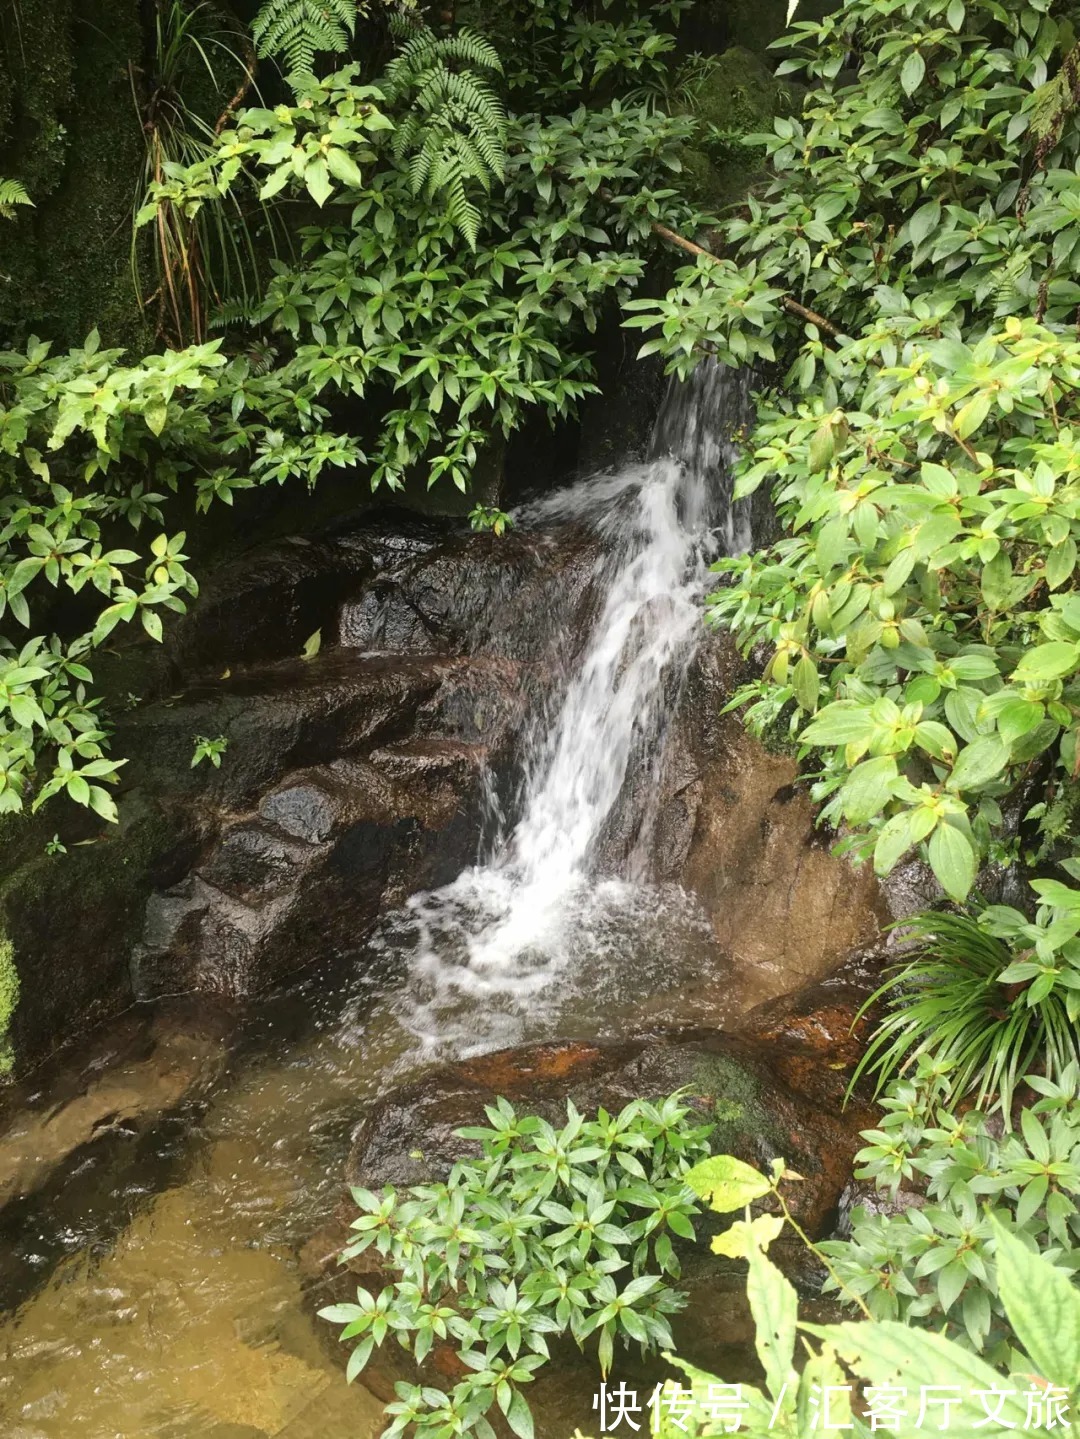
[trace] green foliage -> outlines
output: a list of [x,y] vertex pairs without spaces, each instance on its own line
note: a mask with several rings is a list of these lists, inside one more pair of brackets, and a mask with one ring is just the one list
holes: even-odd
[[[961,1435],[1041,1428],[1075,1431],[1070,1422],[1080,1370],[1080,1293],[1070,1279],[992,1216],[987,1222],[987,1234],[996,1252],[1000,1308],[1017,1343],[1004,1358],[1004,1373],[946,1336],[884,1318],[827,1325],[799,1321],[797,1292],[766,1253],[772,1235],[753,1228],[748,1208],[745,1219],[748,1300],[755,1327],[755,1346],[765,1385],[725,1385],[720,1378],[674,1358],[690,1383],[666,1383],[653,1407],[653,1439],[708,1438],[738,1430],[754,1439],[779,1434],[794,1439],[885,1431],[907,1439],[926,1433],[929,1412],[914,1395],[949,1396],[939,1427]],[[853,1380],[862,1382],[858,1409],[852,1408]]]
[[563,116],[520,115],[508,118],[505,181],[486,198],[473,253],[464,252],[452,218],[414,191],[412,168],[394,156],[394,138],[380,89],[356,86],[354,68],[322,81],[306,81],[298,106],[245,112],[220,137],[215,158],[177,178],[171,197],[185,190],[191,207],[211,202],[238,183],[245,165],[263,200],[302,189],[321,207],[335,206],[324,224],[302,230],[304,258],[297,268],[280,265],[255,319],[289,344],[286,361],[273,372],[282,385],[301,383],[382,400],[382,427],[373,452],[366,456],[372,486],[401,487],[407,470],[424,464],[430,485],[445,476],[465,490],[479,449],[491,432],[506,436],[519,426],[529,404],[539,404],[553,417],[566,414],[592,386],[590,359],[573,337],[594,330],[603,304],[612,296],[624,300],[644,273],[646,256],[655,245],[651,224],[666,210],[693,228],[701,219],[665,186],[693,122],[612,104]]
[[[644,345],[684,373],[705,347],[732,363],[779,357],[788,363],[785,390],[762,397],[738,493],[769,483],[788,534],[768,552],[725,561],[710,615],[733,630],[746,651],[765,642],[774,652],[764,676],[738,696],[762,725],[795,712],[805,755],[821,768],[815,792],[827,820],[850,831],[840,847],[886,874],[913,849],[927,859],[949,897],[963,900],[1004,830],[1000,801],[1035,764],[1049,796],[1077,771],[1076,715],[1080,712],[1080,595],[1076,589],[1079,345],[1073,329],[1080,288],[1071,276],[1080,246],[1080,124],[1071,104],[1046,123],[1047,90],[1068,60],[1073,35],[1056,0],[903,0],[887,5],[851,0],[823,22],[796,24],[794,54],[779,69],[814,81],[801,119],[781,118],[761,140],[773,171],[764,192],[722,227],[724,257],[685,268],[668,297],[635,303],[632,323],[658,332]],[[841,79],[853,55],[859,70],[856,84]]]
[[[131,241],[132,274],[140,305],[146,310],[156,305],[157,334],[176,346],[205,339],[208,302],[226,291],[249,298],[256,268],[251,232],[244,210],[234,203],[228,210],[204,210],[187,213],[164,193],[158,201],[156,188],[178,169],[203,162],[213,147],[214,127],[184,98],[190,89],[204,89],[206,81],[220,109],[225,107],[226,76],[245,73],[245,63],[236,50],[237,36],[220,33],[213,23],[214,13],[208,1],[189,6],[179,0],[155,6],[152,85],[141,107],[145,154],[142,178],[136,194]],[[145,295],[141,223],[153,218],[153,292]]]
[[0,178],[0,219],[13,219],[17,206],[32,206],[33,203],[23,184],[17,180]]
[[1001,1284],[999,1235],[1002,1229],[1046,1255],[1048,1263],[1074,1279],[1080,1266],[1080,1065],[1071,1065],[1056,1084],[1038,1075],[1027,1078],[1039,1098],[1021,1112],[1019,1128],[1005,1133],[977,1109],[958,1114],[950,1099],[951,1075],[923,1061],[915,1079],[898,1082],[886,1096],[880,1128],[863,1133],[868,1145],[857,1155],[857,1178],[872,1180],[882,1195],[913,1191],[911,1204],[895,1213],[855,1210],[850,1239],[821,1244],[834,1273],[826,1287],[862,1297],[874,1317],[932,1328],[996,1362],[1006,1362],[1021,1336],[1010,1328]]
[[408,162],[411,191],[429,201],[439,196],[453,225],[475,250],[482,214],[470,197],[471,182],[476,182],[485,193],[490,193],[493,182],[505,178],[507,116],[502,101],[482,71],[502,74],[500,55],[487,40],[465,28],[441,38],[424,27],[413,36],[387,68],[382,84],[389,106],[405,108],[391,140],[392,157],[399,165]]
[[[325,79],[294,75],[295,101],[274,107],[224,108],[216,132],[182,153],[191,118],[171,91],[193,65],[211,75],[210,34],[195,25],[202,8],[163,7],[159,47],[170,68],[155,119],[153,182],[136,222],[168,237],[161,273],[174,337],[204,322],[186,300],[209,277],[210,236],[223,228],[244,249],[235,218],[259,206],[300,208],[302,256],[291,266],[278,259],[261,300],[223,294],[224,338],[132,364],[95,342],[60,356],[38,341],[0,360],[0,456],[7,499],[0,509],[0,619],[7,617],[0,660],[0,812],[62,792],[111,819],[116,812],[107,791],[120,764],[105,757],[109,728],[92,691],[92,653],[133,620],[158,641],[164,611],[181,611],[196,588],[183,554],[184,536],[166,530],[165,505],[172,494],[194,495],[197,512],[257,484],[301,478],[311,486],[329,466],[356,469],[374,487],[400,488],[410,472],[466,490],[478,452],[492,436],[509,436],[532,406],[562,417],[594,386],[588,339],[607,305],[630,297],[658,243],[651,227],[661,216],[692,230],[704,219],[669,187],[694,122],[612,99],[584,105],[557,84],[562,109],[506,115],[488,80],[505,60],[470,31],[416,35],[378,86],[361,84],[355,64]],[[364,400],[373,439],[365,452],[348,421],[337,432],[334,413],[347,401]],[[480,218],[448,212],[447,196],[457,184]],[[72,591],[78,604],[52,608],[56,589]],[[524,58],[519,30],[510,48],[517,68]],[[607,33],[585,29],[599,46]]]
[[3,937],[0,941],[0,1080],[9,1075],[15,1062],[8,1036],[10,1023],[19,999],[20,983],[15,963],[14,949],[10,940]]
[[602,1109],[588,1121],[568,1102],[566,1126],[558,1130],[537,1117],[519,1117],[504,1098],[486,1111],[491,1127],[458,1131],[482,1145],[482,1158],[455,1164],[446,1183],[415,1186],[406,1193],[351,1191],[362,1215],[351,1224],[358,1236],[342,1251],[345,1261],[374,1247],[381,1268],[397,1276],[376,1294],[359,1287],[355,1304],[335,1304],[320,1313],[343,1327],[341,1340],[357,1341],[347,1367],[350,1381],[361,1373],[374,1350],[391,1335],[421,1364],[437,1341],[453,1342],[469,1375],[447,1393],[423,1384],[398,1383],[385,1435],[472,1433],[491,1439],[495,1432],[486,1416],[495,1406],[519,1439],[533,1439],[533,1420],[521,1388],[549,1358],[548,1337],[568,1333],[581,1348],[595,1338],[603,1374],[611,1369],[616,1340],[649,1350],[672,1343],[667,1316],[682,1307],[683,1298],[664,1281],[681,1273],[671,1236],[692,1239],[695,1205],[684,1176],[707,1151],[707,1129],[695,1124],[689,1110],[673,1096],[656,1105],[636,1100],[614,1117]]
[[[152,640],[162,637],[161,610],[182,612],[197,586],[184,565],[183,533],[170,537],[160,531],[162,501],[189,467],[183,451],[206,435],[205,405],[223,361],[214,344],[175,354],[149,356],[139,366],[123,367],[120,351],[102,351],[94,334],[82,349],[53,357],[47,344],[32,339],[25,354],[0,354],[0,460],[0,616],[7,615],[23,636],[0,638],[0,813],[21,809],[28,782],[35,782],[34,808],[61,790],[107,819],[115,819],[115,806],[104,785],[114,783],[121,763],[104,757],[105,729],[87,687],[93,678],[85,660],[117,627],[137,619]],[[58,589],[78,596],[89,626],[73,636],[32,635],[32,610],[43,610]],[[132,538],[117,544],[119,529]],[[143,545],[130,549],[140,531]]]
[[220,768],[222,757],[228,748],[229,742],[228,738],[223,735],[212,737],[199,735],[195,737],[191,767],[195,768],[205,759],[209,760],[212,766],[216,769]]
[[313,76],[315,55],[319,53],[344,54],[356,29],[357,0],[265,0],[252,22],[252,35],[259,55],[280,60],[290,81]]
[[497,536],[503,535],[514,524],[511,515],[497,507],[478,503],[469,514],[469,520],[471,529],[476,532],[490,531]]
[[891,1079],[927,1055],[938,1069],[949,1071],[953,1095],[960,1098],[977,1089],[976,1103],[1000,1105],[1008,1122],[1018,1079],[1041,1059],[1049,1076],[1060,1074],[1080,1060],[1080,940],[1080,893],[1054,881],[1036,881],[1034,888],[1048,890],[1051,898],[1039,906],[1034,923],[1010,906],[988,906],[976,919],[966,915],[924,913],[903,921],[904,936],[916,945],[915,955],[894,967],[880,989],[867,1001],[862,1014],[887,998],[889,1010],[874,1032],[852,1080],[853,1086],[867,1069],[876,1074],[878,1094]]
[[633,104],[669,91],[668,58],[675,49],[674,31],[694,0],[634,0],[616,7],[611,0],[600,0],[599,5],[582,5],[573,0],[511,0],[493,17],[489,13],[485,23],[506,55],[506,74],[511,89],[527,92],[531,101],[545,110],[601,93],[606,96],[620,93]]

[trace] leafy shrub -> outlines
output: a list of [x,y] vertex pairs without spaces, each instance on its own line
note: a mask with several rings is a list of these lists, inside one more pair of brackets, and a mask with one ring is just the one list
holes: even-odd
[[926,857],[948,895],[962,901],[1004,829],[999,800],[1034,766],[1048,801],[1077,774],[1077,707],[1080,700],[1080,592],[1076,591],[1079,351],[1073,323],[1080,296],[1072,257],[1080,251],[1080,117],[1068,81],[1077,59],[1069,7],[1054,0],[852,0],[820,22],[795,24],[792,53],[777,73],[803,73],[813,86],[801,118],[781,118],[762,136],[773,178],[721,232],[723,258],[699,257],[665,298],[636,301],[633,323],[656,332],[644,347],[684,373],[706,348],[732,363],[779,356],[788,364],[784,390],[763,396],[738,493],[769,483],[788,534],[769,551],[721,562],[725,580],[710,610],[748,650],[764,642],[773,652],[766,673],[739,696],[760,723],[787,715],[821,774],[815,792],[829,821],[850,830],[841,847],[886,874],[913,848]]
[[[797,1292],[765,1253],[774,1234],[751,1222],[749,1206],[740,1232],[748,1266],[747,1295],[755,1325],[755,1346],[765,1386],[732,1385],[676,1359],[689,1384],[667,1384],[653,1407],[655,1439],[699,1439],[731,1432],[734,1426],[752,1439],[779,1434],[798,1439],[853,1430],[864,1433],[882,1429],[903,1439],[915,1439],[931,1426],[915,1395],[950,1396],[940,1428],[965,1433],[1068,1427],[1076,1377],[1080,1369],[1080,1291],[1053,1264],[993,1218],[988,1222],[996,1252],[1001,1306],[1019,1346],[1010,1353],[1005,1373],[946,1337],[884,1318],[827,1325],[799,1322]],[[783,1169],[768,1180],[730,1159],[728,1175],[713,1198],[713,1208],[730,1213],[767,1191],[778,1195]],[[859,1414],[852,1409],[853,1377],[861,1383]],[[796,1369],[796,1341],[801,1338],[804,1352]]]
[[1018,1077],[1040,1061],[1051,1076],[1080,1060],[1080,944],[1075,937],[1080,925],[1080,893],[1054,881],[1036,881],[1033,887],[1050,897],[1032,921],[1010,906],[991,906],[975,917],[925,912],[902,922],[903,935],[917,945],[915,956],[896,966],[879,990],[866,1002],[862,1014],[886,997],[889,1009],[877,1027],[855,1071],[853,1086],[866,1070],[876,1073],[878,1094],[889,1080],[927,1055],[938,1070],[949,1073],[952,1095],[959,1100],[975,1088],[977,1104],[1000,1104],[1008,1121]]
[[521,1389],[549,1357],[548,1337],[568,1333],[580,1347],[595,1336],[602,1373],[610,1370],[616,1339],[648,1350],[672,1344],[668,1318],[684,1301],[664,1279],[680,1277],[671,1235],[692,1240],[695,1203],[684,1176],[707,1151],[707,1133],[675,1095],[656,1105],[635,1100],[614,1117],[602,1109],[588,1121],[569,1103],[567,1124],[558,1130],[537,1117],[519,1117],[504,1098],[485,1110],[492,1128],[464,1128],[459,1135],[480,1141],[483,1158],[457,1162],[445,1183],[415,1186],[402,1196],[388,1186],[379,1196],[361,1188],[351,1191],[361,1213],[351,1226],[358,1233],[342,1253],[346,1261],[374,1247],[381,1268],[398,1276],[375,1295],[359,1287],[356,1303],[330,1306],[320,1314],[343,1327],[342,1341],[357,1340],[346,1371],[350,1381],[360,1374],[373,1353],[391,1334],[420,1364],[439,1340],[453,1341],[470,1375],[448,1392],[400,1381],[386,1434],[475,1433],[488,1439],[495,1433],[485,1416],[496,1404],[517,1436],[532,1439],[532,1417]]
[[[498,115],[491,89],[486,139],[477,127],[483,117],[457,84],[479,64],[493,76],[501,60],[486,42],[461,31],[407,47],[379,86],[361,84],[356,64],[324,79],[294,72],[294,102],[223,111],[219,133],[205,136],[191,165],[163,156],[137,223],[177,237],[185,292],[206,272],[191,259],[191,237],[230,230],[238,214],[302,203],[306,219],[298,262],[275,261],[273,279],[256,304],[237,296],[221,310],[226,338],[132,363],[90,338],[83,349],[53,356],[42,341],[0,359],[0,616],[9,615],[8,635],[0,641],[0,814],[63,792],[112,820],[116,811],[108,790],[122,761],[107,758],[108,723],[93,692],[92,653],[132,621],[160,640],[163,610],[181,611],[197,586],[184,561],[184,535],[166,530],[166,503],[173,493],[194,494],[198,511],[256,484],[317,481],[328,467],[356,469],[365,484],[401,487],[410,471],[465,490],[483,444],[518,428],[531,405],[555,420],[595,387],[588,338],[611,299],[625,300],[643,275],[661,212],[693,230],[702,218],[668,188],[693,122],[606,100],[585,106],[563,86],[560,111]],[[333,411],[356,399],[368,403],[373,441],[367,454],[347,421],[337,430]],[[517,76],[531,51],[518,32],[512,46]],[[262,17],[303,17],[303,6],[273,5]],[[484,164],[455,169],[467,140]],[[58,588],[80,596],[76,606],[52,604]],[[586,27],[590,45],[604,45],[606,31]],[[483,196],[478,219],[459,209]],[[264,47],[279,32],[259,30]]]
[[926,1198],[895,1214],[854,1211],[850,1240],[824,1242],[819,1248],[830,1259],[833,1275],[825,1287],[862,1297],[873,1316],[932,1328],[997,1361],[1005,1359],[1015,1338],[1007,1322],[998,1280],[997,1234],[1003,1226],[1072,1277],[1080,1268],[1080,1065],[1070,1064],[1056,1084],[1041,1076],[1028,1076],[1027,1083],[1042,1097],[1021,1112],[1019,1129],[1004,1133],[980,1111],[954,1112],[951,1076],[924,1062],[916,1079],[896,1083],[886,1098],[880,1128],[863,1133],[868,1143],[857,1157],[857,1177],[872,1180],[881,1193],[894,1196],[902,1184]]

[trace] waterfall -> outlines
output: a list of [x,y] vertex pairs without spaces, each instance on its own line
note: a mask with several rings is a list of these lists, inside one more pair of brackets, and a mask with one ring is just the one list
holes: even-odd
[[688,896],[622,876],[597,873],[597,849],[634,764],[657,770],[671,694],[677,695],[702,633],[702,605],[712,558],[748,547],[751,537],[745,508],[731,499],[736,428],[749,417],[748,376],[707,362],[689,381],[672,385],[658,418],[649,461],[591,478],[524,508],[514,519],[525,530],[575,520],[594,529],[605,554],[595,579],[594,621],[575,671],[526,739],[519,817],[488,857],[439,890],[415,896],[384,925],[380,943],[407,955],[406,1024],[434,1044],[447,1035],[447,1012],[465,1000],[466,1025],[477,1046],[515,1037],[513,1027],[477,1034],[478,1015],[508,1014],[543,1003],[558,980],[571,981],[582,965],[593,970],[625,949],[629,932],[654,931],[666,944],[675,928],[700,932],[702,921]]

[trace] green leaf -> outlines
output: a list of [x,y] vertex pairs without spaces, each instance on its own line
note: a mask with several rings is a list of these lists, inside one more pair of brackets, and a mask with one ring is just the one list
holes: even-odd
[[520,1391],[515,1390],[506,1413],[507,1422],[515,1434],[521,1439],[534,1439],[534,1430],[533,1417],[528,1405]]
[[309,660],[314,658],[320,651],[322,637],[320,628],[308,637],[304,644],[302,652],[302,659]]
[[769,1193],[772,1187],[771,1182],[751,1166],[731,1155],[719,1155],[707,1159],[690,1169],[685,1178],[687,1184],[700,1198],[708,1200],[713,1211],[725,1213],[743,1208],[752,1201]]
[[1075,541],[1070,537],[1061,543],[1052,547],[1046,555],[1045,566],[1047,585],[1051,590],[1059,588],[1071,578],[1075,570],[1077,561],[1077,547]]
[[819,675],[816,667],[809,655],[804,653],[796,665],[792,676],[792,680],[795,697],[801,708],[805,711],[812,713],[817,709],[819,686]]
[[304,169],[303,176],[304,182],[309,193],[316,204],[321,208],[333,193],[333,187],[330,181],[327,162],[319,157],[308,162]]
[[896,758],[885,756],[864,761],[853,768],[843,786],[840,795],[840,804],[846,818],[853,824],[863,824],[880,814],[889,802],[893,786],[898,776]]
[[712,1253],[734,1258],[746,1259],[755,1247],[766,1250],[769,1244],[782,1232],[785,1220],[780,1215],[764,1214],[754,1217],[751,1221],[737,1220],[723,1233],[714,1237],[711,1242]]
[[1037,682],[1060,678],[1073,672],[1080,663],[1080,645],[1061,641],[1055,641],[1038,646],[1024,654],[1013,674],[1013,679],[1019,682]]
[[[909,232],[913,242],[917,245],[929,236],[938,226],[941,215],[941,207],[938,201],[929,201],[921,206],[912,217],[909,223]],[[923,465],[923,474],[925,479],[928,466]],[[955,481],[951,493],[955,493]]]
[[755,1348],[766,1377],[767,1388],[774,1398],[779,1398],[793,1378],[793,1361],[796,1336],[798,1302],[794,1288],[782,1273],[755,1244],[751,1243],[748,1254],[747,1297],[755,1323]]
[[[979,1390],[1002,1390],[1001,1376],[982,1359],[942,1336],[894,1321],[884,1320],[871,1323],[850,1321],[839,1325],[803,1325],[809,1332],[833,1344],[844,1363],[857,1375],[877,1387],[907,1390],[915,1379],[917,1389],[937,1390],[959,1401]],[[949,1407],[947,1431],[950,1435],[987,1436],[987,1411],[969,1400]],[[999,1413],[1004,1424],[1022,1431],[1027,1418],[1027,1407],[1020,1392],[1013,1386],[1008,1388]],[[889,1431],[898,1439],[926,1439],[926,1421],[918,1425],[919,1405],[906,1405],[903,1416]]]
[[868,706],[851,701],[837,701],[825,707],[809,725],[801,731],[799,738],[802,743],[825,744],[842,744],[870,738],[876,728]]
[[907,57],[901,69],[901,85],[907,95],[911,96],[919,86],[924,78],[926,66],[922,55],[917,51],[912,51]]
[[961,750],[946,782],[948,790],[958,791],[974,789],[986,784],[998,776],[1008,766],[1009,752],[999,735],[995,734],[974,741]]
[[1008,1231],[996,1217],[990,1216],[994,1234],[999,1293],[1016,1336],[1045,1379],[1068,1390],[1074,1387],[1080,1366],[1080,1292],[1071,1278]]
[[830,419],[825,419],[818,427],[811,439],[808,449],[808,467],[811,473],[817,473],[825,469],[832,461],[835,450],[835,440],[833,427]]
[[956,827],[944,821],[937,825],[929,841],[928,852],[929,861],[935,875],[950,898],[958,902],[966,899],[974,882],[977,870],[977,859],[969,839]]
[[369,1336],[356,1346],[350,1355],[346,1370],[346,1381],[351,1384],[358,1376],[366,1365],[374,1347],[374,1340]]
[[351,155],[341,148],[331,147],[326,152],[327,167],[331,175],[349,188],[362,189],[364,185],[363,175]]
[[117,823],[118,815],[116,806],[110,795],[101,786],[90,786],[89,797],[90,807],[103,818],[110,823]]
[[900,813],[888,821],[879,834],[874,851],[874,872],[880,876],[889,874],[902,857],[928,834],[936,823],[936,814],[926,806],[919,806]]

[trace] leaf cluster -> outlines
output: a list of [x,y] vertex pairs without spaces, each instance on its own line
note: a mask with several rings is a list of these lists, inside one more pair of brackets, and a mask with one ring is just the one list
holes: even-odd
[[857,1156],[857,1178],[872,1181],[882,1195],[895,1196],[903,1185],[906,1206],[895,1212],[858,1208],[853,1214],[850,1239],[829,1241],[819,1246],[830,1260],[833,1276],[825,1286],[862,1297],[874,1317],[932,1328],[996,1362],[1009,1362],[1017,1338],[1008,1321],[999,1282],[997,1234],[1003,1229],[1046,1256],[1047,1263],[1074,1279],[1080,1266],[1080,1067],[1072,1062],[1057,1083],[1038,1075],[1027,1076],[1037,1100],[1021,1110],[1019,1127],[1005,1132],[981,1110],[958,1111],[951,1098],[951,1077],[946,1069],[924,1060],[914,1078],[895,1083],[883,1101],[884,1115],[878,1128],[863,1132],[867,1143]]
[[800,118],[781,117],[761,136],[772,178],[721,231],[721,258],[700,257],[661,300],[632,301],[632,324],[653,332],[642,352],[659,352],[682,374],[707,350],[730,363],[781,360],[787,367],[784,389],[762,395],[738,493],[769,483],[787,535],[767,552],[723,561],[710,615],[733,631],[746,651],[767,644],[772,657],[763,677],[738,696],[758,725],[789,722],[820,775],[814,792],[828,821],[849,831],[842,848],[885,875],[912,850],[926,858],[948,896],[962,901],[1005,831],[1001,800],[1038,766],[1048,812],[1055,792],[1079,773],[1076,737],[1080,700],[1080,621],[1076,585],[1080,350],[1073,325],[1080,298],[1073,258],[1080,250],[1080,121],[1071,107],[1046,128],[1047,92],[1072,51],[1071,27],[1056,0],[902,0],[887,5],[854,0],[822,21],[795,24],[791,55],[777,72],[802,74],[814,85]]
[[408,1192],[352,1190],[360,1215],[351,1225],[357,1236],[343,1250],[344,1262],[373,1248],[381,1268],[397,1276],[376,1294],[360,1286],[355,1304],[332,1305],[321,1316],[342,1326],[342,1341],[356,1341],[347,1367],[350,1381],[363,1371],[373,1352],[391,1336],[421,1364],[437,1342],[453,1343],[468,1375],[448,1392],[425,1384],[397,1383],[385,1436],[411,1432],[437,1439],[471,1432],[492,1439],[489,1412],[497,1408],[519,1439],[533,1439],[533,1420],[522,1389],[549,1358],[549,1339],[568,1334],[581,1348],[595,1339],[603,1373],[611,1368],[616,1340],[650,1350],[672,1344],[668,1317],[682,1307],[683,1297],[665,1281],[681,1273],[671,1236],[692,1240],[696,1203],[684,1176],[707,1151],[708,1127],[701,1127],[677,1095],[655,1104],[635,1100],[615,1116],[602,1109],[588,1121],[568,1102],[566,1124],[559,1130],[536,1116],[519,1116],[504,1098],[486,1109],[490,1127],[464,1128],[459,1135],[481,1144],[481,1158],[456,1162],[445,1183],[414,1186]]

